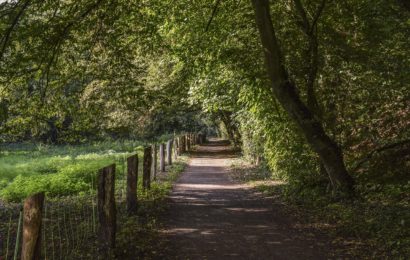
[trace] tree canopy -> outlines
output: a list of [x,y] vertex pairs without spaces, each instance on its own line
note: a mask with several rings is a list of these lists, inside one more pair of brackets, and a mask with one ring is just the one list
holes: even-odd
[[[356,0],[336,1],[320,0],[252,1],[179,1],[147,0],[137,1],[85,0],[77,1],[9,0],[0,3],[0,136],[2,143],[29,140],[57,143],[76,143],[104,137],[130,137],[148,139],[160,134],[204,129],[208,125],[217,125],[251,160],[262,158],[274,174],[298,185],[313,184],[325,187],[329,179],[333,187],[353,185],[353,179],[368,178],[373,174],[385,179],[404,175],[408,162],[409,147],[410,20],[407,1],[394,0],[382,1]],[[376,160],[384,155],[391,159]]]

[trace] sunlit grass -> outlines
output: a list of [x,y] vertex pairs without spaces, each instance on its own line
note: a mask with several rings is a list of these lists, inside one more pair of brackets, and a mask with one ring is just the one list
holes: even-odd
[[7,201],[19,201],[33,193],[41,191],[45,191],[48,196],[59,196],[75,194],[87,191],[95,182],[97,170],[112,163],[116,163],[117,167],[117,178],[122,179],[125,171],[124,167],[128,156],[138,152],[141,159],[142,155],[142,150],[139,143],[134,141],[110,142],[95,143],[87,145],[71,146],[67,145],[61,146],[51,146],[27,144],[2,146],[0,150],[0,198]]

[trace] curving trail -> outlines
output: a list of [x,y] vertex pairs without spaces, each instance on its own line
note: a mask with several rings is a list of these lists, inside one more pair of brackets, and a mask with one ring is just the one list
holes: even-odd
[[197,151],[192,153],[191,159],[187,168],[175,185],[170,197],[170,207],[166,217],[164,234],[169,246],[168,253],[161,258],[178,259],[326,259],[325,248],[325,242],[318,243],[318,238],[300,232],[291,227],[293,226],[289,219],[280,211],[280,207],[271,200],[263,198],[247,186],[234,183],[228,178],[230,160],[234,155],[227,144],[223,141],[213,140],[208,144],[198,147]]

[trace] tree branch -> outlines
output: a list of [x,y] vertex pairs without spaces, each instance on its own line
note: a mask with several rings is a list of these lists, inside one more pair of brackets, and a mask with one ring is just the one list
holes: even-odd
[[215,6],[214,7],[210,18],[208,22],[206,27],[205,32],[207,32],[209,28],[214,17],[215,16],[216,16],[217,9],[220,3],[220,0],[216,0]]
[[311,28],[307,14],[300,0],[293,0],[295,7],[300,16],[302,20],[302,24],[300,24],[300,25],[306,34],[309,35],[310,29]]
[[10,26],[6,31],[4,35],[1,39],[2,47],[1,46],[0,57],[0,61],[2,60],[3,56],[12,32],[18,23],[20,19],[29,5],[30,4],[30,0],[26,0],[21,8],[13,20],[11,25]]
[[375,154],[388,150],[396,148],[403,146],[409,145],[410,144],[410,140],[408,139],[409,140],[404,140],[397,142],[385,145],[374,150],[369,153],[357,163],[354,167],[352,171],[357,171],[363,164],[371,159]]
[[322,0],[322,1],[317,10],[313,19],[310,30],[310,34],[312,34],[316,26],[317,22],[325,7],[326,3],[327,0]]

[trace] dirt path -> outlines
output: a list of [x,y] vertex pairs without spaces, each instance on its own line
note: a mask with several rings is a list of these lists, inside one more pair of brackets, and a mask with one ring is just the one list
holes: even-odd
[[326,259],[323,248],[325,247],[323,243],[318,243],[318,238],[303,234],[291,228],[289,221],[272,202],[259,196],[247,186],[233,183],[228,176],[230,160],[233,156],[228,147],[222,142],[214,141],[200,147],[192,156],[189,165],[176,184],[170,198],[170,208],[166,218],[165,235],[169,245],[170,259]]

